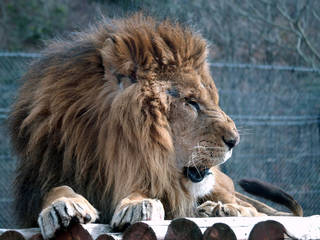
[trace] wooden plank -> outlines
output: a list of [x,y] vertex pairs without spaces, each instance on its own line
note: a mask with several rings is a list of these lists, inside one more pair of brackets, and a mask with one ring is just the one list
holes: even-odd
[[[109,225],[103,224],[82,224],[82,227],[89,232],[89,233],[93,239],[97,239],[100,235],[107,235],[111,236],[116,240],[121,240],[122,238],[122,234],[118,233],[112,233],[111,228]],[[2,240],[1,238],[2,234],[3,234],[9,231],[13,231],[17,232],[23,236],[26,240],[30,239],[34,236],[41,233],[39,228],[27,228],[25,229],[0,229],[0,240]]]
[[[223,223],[228,225],[234,232],[238,240],[247,240],[252,229],[256,223],[269,220],[273,220],[282,224],[290,234],[299,239],[320,239],[320,214],[308,217],[240,217],[194,218],[187,218],[196,223],[203,234],[204,232],[215,223]],[[121,240],[123,236],[119,233],[112,233],[109,225],[101,224],[83,224],[82,227],[87,230],[94,240],[103,234],[111,236],[116,240]],[[151,227],[159,240],[164,239],[168,229],[168,227],[172,221],[166,220],[164,221],[146,221],[145,223]],[[0,235],[10,230],[15,231],[23,235],[25,239],[29,239],[33,236],[40,233],[39,228],[30,228],[28,229],[0,229]]]
[[[320,215],[315,215],[308,217],[228,217],[206,218],[188,218],[196,223],[199,227],[202,232],[203,232],[209,227],[216,223],[224,223],[231,227],[236,235],[238,240],[247,240],[251,231],[256,223],[268,220],[273,220],[278,222],[284,225],[288,232],[294,236],[299,239],[320,239]],[[161,240],[164,239],[168,226],[171,221],[151,221],[145,222],[152,227],[156,234],[157,238]]]

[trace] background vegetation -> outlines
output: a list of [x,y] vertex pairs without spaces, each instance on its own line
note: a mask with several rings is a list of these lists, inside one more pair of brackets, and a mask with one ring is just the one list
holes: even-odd
[[302,65],[315,67],[320,65],[320,33],[319,29],[320,19],[320,1],[312,0],[241,0],[164,0],[160,1],[146,0],[52,0],[1,0],[0,5],[0,48],[11,51],[22,50],[34,51],[42,46],[43,41],[67,32],[79,30],[96,21],[102,15],[109,17],[115,17],[124,16],[136,11],[140,11],[161,18],[169,18],[192,25],[204,35],[210,42],[212,46],[212,57],[217,60],[272,64]]

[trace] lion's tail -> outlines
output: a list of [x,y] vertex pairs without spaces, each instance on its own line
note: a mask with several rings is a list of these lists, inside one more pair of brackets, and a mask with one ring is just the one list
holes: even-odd
[[[265,198],[266,199],[285,206],[290,209],[295,216],[303,216],[303,211],[301,205],[290,195],[278,187],[271,184],[260,181],[256,179],[241,179],[238,184],[247,192],[253,195]],[[274,209],[270,208],[271,209],[267,209],[269,215],[287,215],[289,213],[279,212]],[[239,193],[238,197],[243,198],[249,198]],[[253,206],[261,202],[257,201],[257,203],[250,202]],[[260,207],[266,208],[263,203]],[[254,199],[249,199],[254,201]],[[276,212],[272,211],[275,210]]]

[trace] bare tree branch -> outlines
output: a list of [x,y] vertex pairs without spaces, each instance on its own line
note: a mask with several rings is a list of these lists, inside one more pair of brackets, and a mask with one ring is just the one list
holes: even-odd
[[296,47],[297,51],[299,54],[307,63],[312,64],[312,60],[303,53],[305,52],[303,52],[301,47],[302,43],[302,37],[299,37],[297,41],[297,45]]
[[247,12],[240,8],[241,7],[239,6],[236,7],[240,7],[236,10],[238,10],[238,13],[245,17],[249,18],[247,19],[255,20],[253,21],[259,20],[272,26],[288,32],[292,32],[292,29],[282,25],[278,24],[274,22],[268,21],[265,17],[261,16],[254,15],[253,16],[251,12]]
[[[232,1],[233,9],[239,14],[249,20],[257,26],[260,24],[260,30],[262,38],[265,40],[268,48],[273,45],[267,44],[272,42],[278,45],[286,45],[291,44],[291,48],[295,48],[298,55],[308,64],[314,66],[319,66],[320,62],[320,50],[317,49],[317,42],[314,41],[314,38],[309,37],[309,32],[314,31],[312,28],[312,19],[309,13],[317,20],[320,21],[320,17],[315,10],[310,7],[312,1],[301,1],[303,0],[289,2],[268,0],[261,0],[257,1],[241,1],[241,5],[238,1]],[[263,27],[263,24],[267,24],[269,27]],[[269,49],[266,53],[270,53]]]
[[312,11],[313,15],[315,18],[316,19],[319,21],[320,21],[320,15],[313,9]]
[[310,41],[308,37],[306,35],[303,28],[301,26],[300,22],[298,22],[297,25],[298,30],[301,35],[302,38],[308,47],[309,49],[314,55],[317,59],[319,62],[320,60],[320,53],[318,52]]

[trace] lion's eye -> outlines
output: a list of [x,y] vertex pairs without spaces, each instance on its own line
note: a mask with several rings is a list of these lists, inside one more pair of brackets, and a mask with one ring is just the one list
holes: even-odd
[[187,103],[191,106],[197,111],[200,111],[200,107],[198,103],[192,100],[187,100]]

